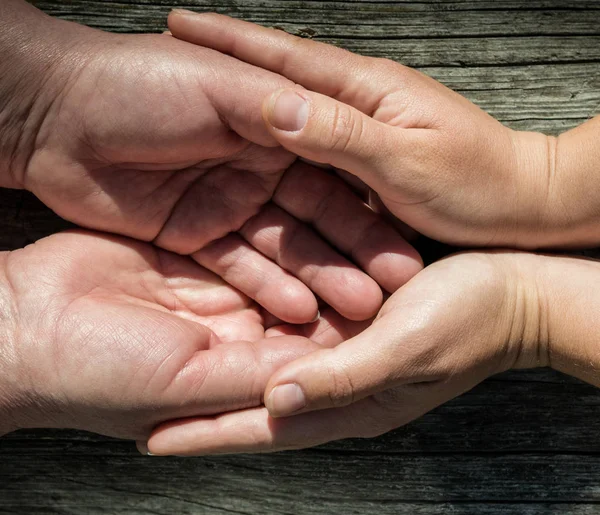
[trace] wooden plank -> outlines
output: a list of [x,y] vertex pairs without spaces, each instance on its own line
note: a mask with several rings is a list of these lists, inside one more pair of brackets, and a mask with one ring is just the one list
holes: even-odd
[[521,2],[521,8],[505,9],[496,6],[493,10],[477,8],[477,1],[466,5],[458,2],[444,4],[415,2],[334,2],[300,1],[293,2],[273,0],[256,2],[240,1],[209,1],[181,2],[135,1],[106,2],[99,0],[82,1],[39,0],[32,3],[52,14],[87,23],[96,27],[127,32],[154,32],[163,30],[165,18],[172,7],[190,7],[199,12],[213,11],[237,16],[251,21],[277,26],[284,24],[305,25],[322,36],[334,36],[380,38],[388,39],[392,37],[437,37],[531,35],[596,35],[600,33],[598,5],[591,9],[530,9]]
[[94,508],[118,508],[122,511],[144,508],[162,513],[181,513],[185,507],[201,506],[246,513],[396,513],[404,503],[427,504],[443,503],[470,504],[530,503],[595,504],[600,501],[598,457],[593,455],[510,454],[475,456],[447,455],[410,455],[398,456],[381,453],[352,454],[324,452],[319,448],[307,451],[279,453],[274,455],[249,455],[187,459],[141,457],[133,454],[118,456],[98,456],[72,451],[6,461],[2,464],[0,508],[4,509],[27,508],[35,514],[40,506],[57,509],[76,508],[85,513]]

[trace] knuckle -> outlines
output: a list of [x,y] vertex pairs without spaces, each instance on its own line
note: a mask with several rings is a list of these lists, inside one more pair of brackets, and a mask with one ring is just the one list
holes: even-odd
[[393,81],[395,84],[401,77],[405,76],[405,72],[409,71],[410,69],[391,59],[387,58],[374,58],[370,64],[371,75],[377,78],[383,84]]
[[285,44],[284,49],[281,53],[280,58],[280,67],[281,71],[280,73],[284,78],[294,74],[296,70],[295,71],[296,56],[301,54],[307,50],[305,47],[305,41],[298,37],[284,32],[285,36],[284,37]]
[[391,59],[387,58],[383,58],[373,58],[374,65],[378,68],[385,72],[393,71],[397,71],[400,65],[395,61]]
[[264,425],[259,422],[253,422],[246,430],[250,446],[253,448],[268,452],[274,450],[275,444],[273,437],[270,431],[265,431]]
[[355,389],[350,375],[344,366],[339,364],[328,367],[328,374],[330,378],[330,387],[328,395],[331,407],[343,407],[352,404],[355,399]]
[[390,92],[399,91],[407,92],[410,88],[410,86],[418,83],[422,77],[421,73],[409,67],[405,66],[400,63],[388,58],[373,58],[370,64],[369,73],[371,80],[375,80]]
[[362,119],[354,114],[353,110],[350,107],[343,104],[337,103],[335,107],[333,121],[331,125],[330,144],[331,150],[342,152],[346,152],[360,141],[363,128]]

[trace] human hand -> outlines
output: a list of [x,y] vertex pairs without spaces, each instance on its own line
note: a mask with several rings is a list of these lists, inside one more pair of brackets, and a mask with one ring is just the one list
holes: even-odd
[[347,321],[329,308],[318,321],[305,329],[313,341],[296,337],[266,337],[283,332],[284,328],[267,329],[263,313],[254,302],[190,259],[133,240],[81,232],[68,232],[50,236],[30,246],[1,256],[0,302],[3,308],[2,337],[0,360],[0,434],[24,427],[62,427],[82,429],[122,438],[146,440],[155,425],[174,418],[203,414],[208,415],[262,404],[262,394],[270,374],[286,362],[323,346],[333,345],[364,328],[367,324]]
[[[151,453],[185,455],[242,452],[261,452],[307,447],[347,437],[373,437],[405,424],[471,388],[490,375],[515,367],[545,366],[551,362],[549,343],[554,342],[554,357],[562,346],[555,329],[563,320],[549,306],[559,298],[547,288],[555,283],[556,272],[567,270],[571,278],[578,274],[582,281],[591,282],[580,269],[587,264],[576,259],[557,258],[518,253],[473,253],[457,254],[426,268],[389,299],[372,325],[358,335],[333,348],[318,350],[282,367],[271,378],[265,391],[266,408],[255,408],[211,417],[169,422],[155,430],[148,443]],[[600,266],[595,264],[596,277],[600,272]]]
[[[312,160],[329,164],[354,174],[376,191],[382,202],[393,214],[421,233],[450,244],[529,248],[564,245],[578,245],[590,240],[590,234],[597,234],[598,216],[596,206],[599,193],[589,180],[573,184],[573,174],[567,174],[565,168],[567,138],[561,137],[561,154],[557,152],[558,140],[544,135],[510,130],[465,99],[429,77],[392,61],[358,56],[338,48],[219,15],[177,12],[170,14],[169,29],[178,38],[226,53],[246,62],[283,75],[306,89],[288,87],[270,96],[263,106],[265,120],[272,136],[291,152]],[[591,187],[596,194],[595,200],[584,203],[577,201]],[[585,216],[577,217],[582,203],[586,207]],[[590,233],[590,218],[596,221],[596,230]],[[583,158],[578,150],[575,160],[581,163]]]
[[[284,321],[295,323],[310,322],[318,313],[317,300],[310,290],[346,317],[363,320],[373,316],[383,302],[380,287],[392,292],[422,267],[416,251],[324,171],[301,164],[284,174],[295,157],[280,148],[266,129],[259,112],[263,97],[292,82],[209,49],[187,44],[165,35],[112,35],[47,17],[20,2],[6,0],[0,8],[0,17],[8,27],[0,35],[0,45],[10,50],[3,64],[20,73],[0,73],[0,91],[7,102],[0,111],[0,127],[8,127],[0,141],[0,169],[8,167],[3,186],[27,188],[62,217],[84,226],[153,242],[164,249],[187,255],[222,277]],[[25,13],[11,20],[11,7],[17,5]],[[372,279],[341,254],[349,255]],[[28,28],[19,32],[24,19]]]

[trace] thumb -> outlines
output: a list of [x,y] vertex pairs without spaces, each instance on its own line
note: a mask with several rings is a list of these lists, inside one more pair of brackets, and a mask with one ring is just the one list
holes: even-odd
[[345,406],[393,386],[401,384],[403,380],[412,382],[415,378],[401,372],[402,367],[395,364],[397,357],[392,354],[399,349],[393,342],[394,331],[384,331],[372,326],[364,332],[333,349],[322,349],[300,358],[282,368],[271,377],[265,391],[265,404],[272,417],[281,417],[308,411]]
[[293,153],[307,159],[346,170],[355,175],[376,190],[385,184],[385,174],[393,174],[394,169],[398,169],[399,145],[404,130],[391,127],[368,116],[355,108],[326,96],[305,90],[283,89],[274,93],[263,102],[263,117],[271,134],[284,147]]

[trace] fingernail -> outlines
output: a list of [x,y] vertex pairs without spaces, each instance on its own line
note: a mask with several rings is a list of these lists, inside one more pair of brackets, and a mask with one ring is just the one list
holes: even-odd
[[310,323],[314,323],[318,321],[319,320],[321,315],[320,316],[320,311],[317,311],[317,313],[315,317]]
[[299,385],[295,384],[286,384],[275,387],[271,392],[266,403],[270,416],[278,417],[290,415],[300,410],[306,406],[306,400],[303,392]]
[[271,108],[268,114],[268,121],[274,128],[285,131],[294,132],[301,130],[307,123],[309,112],[309,106],[307,100],[305,99],[296,92],[292,90],[284,90],[275,94],[271,102]]
[[188,15],[192,15],[196,16],[200,14],[190,10],[179,8],[175,8],[170,11],[175,14]]
[[155,455],[149,452],[146,442],[139,441],[135,443],[138,450],[142,455],[153,456]]

